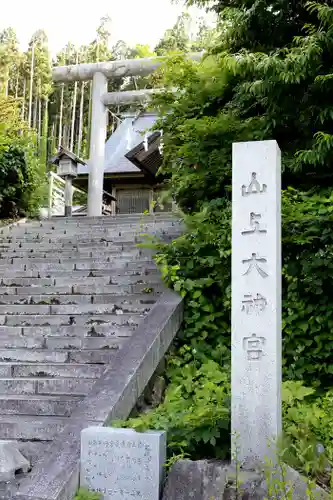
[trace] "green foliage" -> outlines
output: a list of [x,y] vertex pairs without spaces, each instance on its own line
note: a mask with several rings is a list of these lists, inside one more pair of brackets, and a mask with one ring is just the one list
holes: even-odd
[[283,195],[283,253],[284,257],[283,276],[283,307],[284,371],[286,378],[304,380],[311,384],[332,387],[333,383],[332,370],[332,341],[332,319],[333,303],[331,299],[332,266],[331,257],[333,246],[330,227],[332,223],[332,197],[331,190],[312,190],[306,193],[290,189]]
[[[282,197],[283,223],[283,374],[288,381],[284,386],[284,430],[283,457],[294,466],[327,482],[326,464],[333,459],[332,426],[333,304],[331,292],[333,243],[332,239],[333,115],[329,97],[333,89],[332,67],[333,55],[333,9],[322,3],[310,4],[281,1],[272,2],[275,25],[265,1],[221,0],[219,4],[230,23],[230,32],[223,45],[198,64],[177,57],[162,68],[166,91],[156,96],[155,103],[163,119],[164,162],[161,172],[165,176],[167,189],[183,212],[187,232],[169,245],[156,244],[158,264],[167,283],[185,298],[185,315],[182,334],[175,341],[173,363],[169,362],[167,398],[161,406],[128,425],[168,429],[170,436],[170,451],[196,457],[211,454],[204,446],[203,424],[216,398],[216,390],[201,369],[213,363],[217,372],[224,374],[223,391],[228,394],[227,381],[230,362],[231,174],[232,142],[275,138],[280,145],[283,160]],[[214,437],[209,430],[207,439],[216,438],[216,452],[224,457],[228,417],[225,413],[215,424],[220,434]],[[205,388],[205,401],[196,398],[195,381],[189,374],[200,373],[200,386]],[[236,41],[242,44],[237,57],[233,53]],[[227,399],[215,411],[226,411]],[[323,443],[325,453],[318,452],[317,443]],[[266,31],[258,28],[264,20],[268,27]],[[187,385],[188,379],[194,392],[189,396]],[[258,37],[252,35],[251,28],[258,30]],[[311,388],[303,387],[301,380]]]
[[[171,378],[171,382],[168,387],[164,402],[152,411],[121,423],[140,432],[148,429],[167,430],[169,456],[189,456],[195,459],[203,457],[217,457],[223,459],[228,456],[230,443],[230,367],[222,368],[212,360],[201,363],[197,361],[193,361],[184,365],[183,357],[172,356],[169,360],[169,368],[168,372]],[[196,358],[195,352],[190,352],[190,356]],[[119,423],[112,422],[116,427]]]
[[163,117],[164,163],[162,170],[167,179],[168,189],[186,215],[187,234],[167,247],[159,248],[158,263],[163,267],[168,284],[186,296],[185,339],[199,343],[206,356],[227,356],[230,337],[230,233],[231,155],[232,142],[276,138],[283,153],[283,299],[284,375],[290,379],[303,380],[327,387],[332,385],[332,302],[330,295],[332,242],[331,238],[332,198],[329,188],[333,175],[333,143],[331,135],[333,114],[328,103],[332,84],[329,59],[333,54],[332,9],[311,3],[311,15],[318,11],[322,25],[320,30],[306,28],[310,35],[295,40],[293,46],[270,54],[242,52],[236,57],[225,52],[207,57],[199,64],[177,58],[178,72],[174,71],[175,62],[170,62],[165,74],[166,88],[179,88],[179,95],[166,91],[155,98]]
[[[248,0],[186,0],[187,5],[197,4],[201,7],[207,7],[217,12],[223,27],[223,36],[221,36],[221,47],[234,52],[245,49],[255,52],[269,52],[277,48],[282,48],[290,45],[295,37],[304,35],[304,28],[310,25],[321,26],[313,9],[308,8],[309,0],[299,0],[295,1],[285,0],[262,0],[258,1]],[[321,0],[317,3],[324,8],[329,2]]]
[[176,345],[180,350],[180,354],[184,356],[184,363],[194,360],[192,353],[195,352],[195,358],[205,360],[206,356],[220,364],[229,363],[230,353],[230,306],[231,302],[230,265],[231,250],[230,211],[230,204],[224,200],[220,199],[213,202],[201,212],[185,219],[189,230],[180,238],[173,241],[171,245],[159,245],[156,260],[162,272],[163,277],[167,283],[185,298],[185,311],[183,333],[176,341]]
[[330,469],[329,465],[333,459],[332,425],[333,391],[329,390],[324,394],[316,394],[312,388],[304,387],[302,382],[284,382],[282,391],[284,436],[281,442],[281,458],[287,463],[297,469],[303,471],[309,476],[315,477],[326,486],[330,484]]
[[32,213],[36,210],[45,195],[46,185],[45,173],[36,156],[36,146],[35,137],[30,131],[26,129],[25,124],[20,120],[19,116],[17,103],[12,99],[8,98],[4,98],[0,100],[0,217],[3,218]]
[[80,488],[76,494],[73,500],[99,500],[102,498],[102,494],[96,492],[92,492],[84,488]]

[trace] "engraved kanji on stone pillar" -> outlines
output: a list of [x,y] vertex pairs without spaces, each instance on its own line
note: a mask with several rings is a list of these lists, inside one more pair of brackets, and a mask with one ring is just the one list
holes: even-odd
[[233,452],[237,451],[237,458],[243,467],[252,467],[256,463],[275,457],[272,441],[278,437],[281,431],[281,235],[281,165],[280,152],[276,141],[233,143],[232,187],[232,394],[232,430],[234,437],[232,443]]

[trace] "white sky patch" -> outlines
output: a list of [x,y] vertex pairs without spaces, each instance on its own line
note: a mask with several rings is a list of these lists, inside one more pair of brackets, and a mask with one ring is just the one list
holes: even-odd
[[[16,0],[16,2],[6,2],[6,6],[2,10],[0,20],[0,30],[10,26],[16,30],[22,49],[25,50],[32,35],[37,29],[44,29],[48,36],[50,49],[53,55],[62,48],[69,40],[76,45],[87,44],[93,40],[101,17],[108,14],[112,18],[111,37],[111,43],[121,40],[132,46],[137,43],[148,44],[152,47],[158,42],[165,30],[172,27],[178,16],[184,9],[182,4],[173,4],[168,0],[58,0],[52,3],[44,0]],[[205,15],[205,12],[194,8],[189,11],[194,18]],[[213,22],[211,16],[208,21]]]

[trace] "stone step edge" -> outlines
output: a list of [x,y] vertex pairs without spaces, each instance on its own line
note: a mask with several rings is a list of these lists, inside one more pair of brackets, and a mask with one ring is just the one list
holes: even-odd
[[77,402],[81,400],[82,396],[74,394],[73,395],[51,394],[0,394],[0,402],[9,400],[12,401],[23,401],[27,400],[40,401],[38,400],[45,401],[62,401],[66,402],[67,401],[71,402],[72,401]]
[[[30,299],[35,300],[39,300],[40,303],[36,302],[32,302],[31,305],[61,305],[56,303],[52,304],[43,304],[43,300],[48,301],[52,301],[61,300],[61,297],[72,298],[74,300],[80,297],[91,297],[91,304],[96,304],[93,299],[95,297],[101,297],[105,296],[105,305],[108,305],[110,297],[114,296],[116,300],[121,300],[122,297],[130,297],[135,300],[135,296],[141,296],[143,295],[149,297],[158,297],[159,293],[154,291],[154,285],[157,286],[158,284],[152,284],[149,283],[145,284],[139,284],[139,286],[143,286],[143,290],[135,291],[130,290],[130,292],[123,291],[118,294],[113,291],[103,290],[98,291],[98,288],[104,288],[97,286],[95,290],[92,288],[85,290],[83,286],[81,292],[81,287],[73,286],[72,290],[62,291],[64,292],[58,291],[54,293],[33,293],[33,288],[31,289],[31,293],[0,293],[0,305],[21,305],[6,301],[4,299],[21,300],[25,300]],[[136,285],[128,285],[129,288],[135,289]],[[120,287],[126,287],[127,285],[115,285]],[[80,288],[80,291],[75,290],[75,288]],[[101,302],[98,302],[99,305],[103,305]],[[30,304],[21,304],[25,306]]]

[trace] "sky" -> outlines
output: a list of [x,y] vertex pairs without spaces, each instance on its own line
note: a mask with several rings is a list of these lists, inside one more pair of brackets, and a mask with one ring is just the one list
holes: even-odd
[[[31,35],[38,29],[44,29],[48,36],[50,49],[53,55],[64,46],[68,41],[72,41],[76,45],[88,43],[93,39],[101,17],[108,14],[112,19],[111,32],[112,30],[111,44],[121,39],[131,45],[138,43],[147,44],[153,47],[161,37],[166,29],[172,27],[183,8],[180,1],[179,5],[171,4],[171,0],[58,0],[54,2],[47,2],[43,0],[18,0],[14,1],[7,1],[5,7],[1,9],[0,29],[11,26],[16,30],[22,49],[25,50]],[[190,11],[193,16],[204,15],[198,9],[194,9]]]

